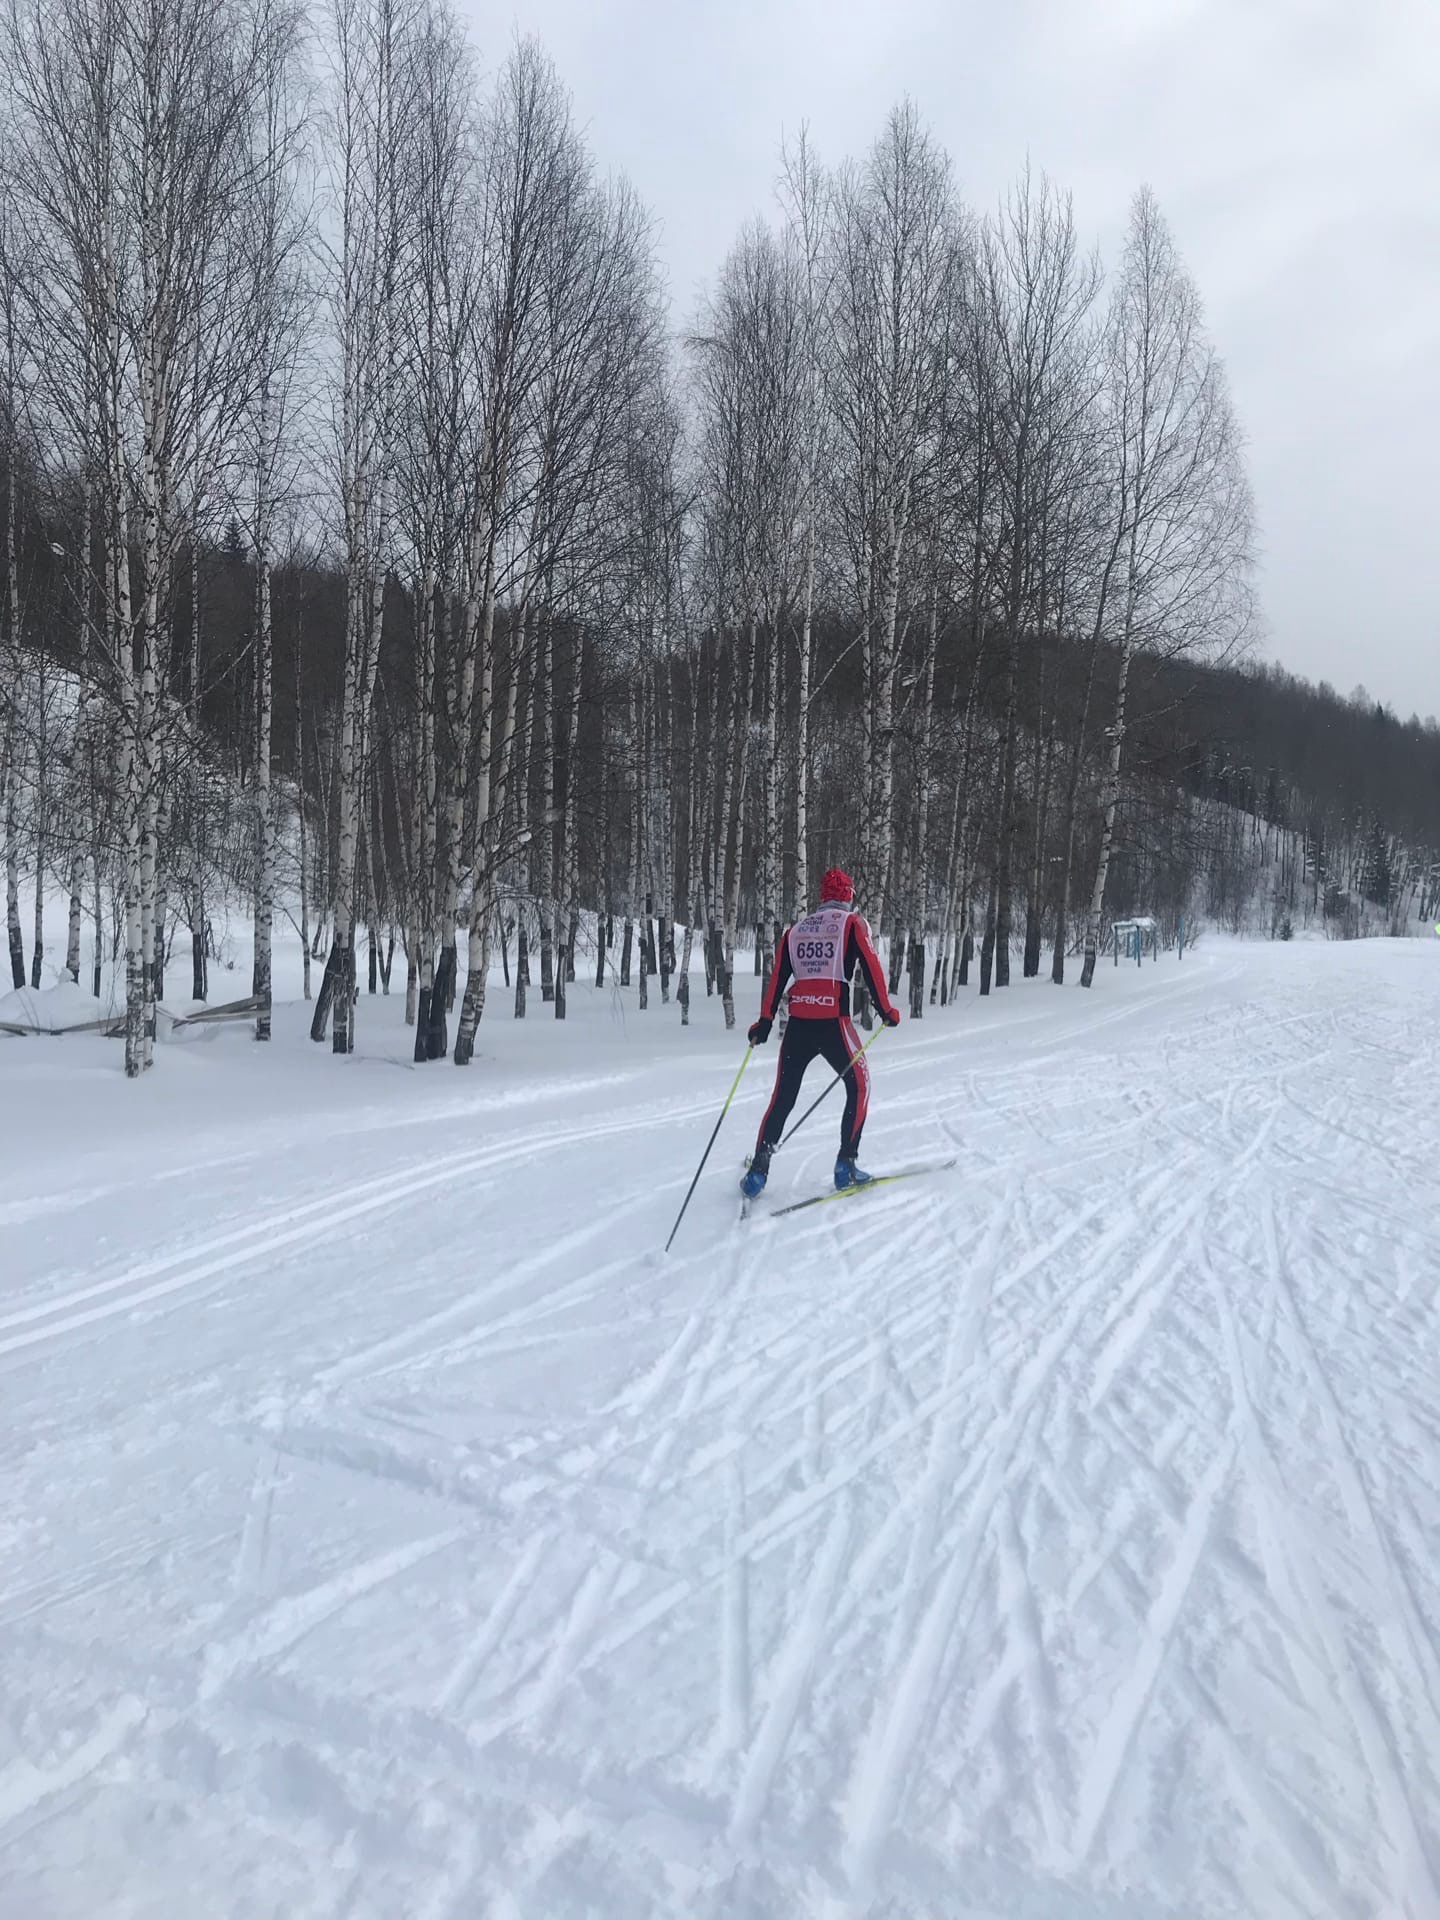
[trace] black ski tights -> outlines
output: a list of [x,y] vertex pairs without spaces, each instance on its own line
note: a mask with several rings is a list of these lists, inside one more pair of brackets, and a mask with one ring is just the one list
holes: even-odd
[[806,1069],[817,1056],[823,1059],[835,1074],[845,1071],[845,1100],[841,1131],[840,1158],[854,1159],[858,1154],[869,1103],[868,1061],[859,1057],[861,1043],[849,1017],[810,1019],[791,1017],[787,1024],[779,1058],[775,1088],[757,1139],[756,1157],[766,1164],[796,1103]]

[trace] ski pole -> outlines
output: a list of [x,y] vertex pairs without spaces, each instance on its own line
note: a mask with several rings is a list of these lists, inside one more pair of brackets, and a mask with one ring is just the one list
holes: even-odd
[[699,1179],[739,1085],[744,1072],[754,1050],[753,1046],[748,1046],[691,1183],[665,1246],[665,1253],[669,1251],[694,1192]]
[[786,1132],[779,1144],[782,1148],[843,1080],[885,1028],[883,1022],[870,1036],[801,1116]]

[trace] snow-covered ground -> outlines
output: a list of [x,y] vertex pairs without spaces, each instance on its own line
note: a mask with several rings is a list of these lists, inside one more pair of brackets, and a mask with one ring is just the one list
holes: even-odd
[[[1440,1915],[1440,941],[1244,947],[1208,940],[1182,961],[1103,971],[1093,996],[1030,982],[880,1036],[866,1158],[875,1169],[959,1155],[954,1171],[782,1219],[738,1222],[733,1189],[774,1065],[759,1054],[670,1259],[661,1246],[739,1055],[702,993],[687,1033],[673,1011],[577,986],[567,1026],[491,1005],[473,1068],[410,1068],[400,1001],[361,1001],[360,1053],[344,1062],[304,1042],[305,1008],[285,1006],[268,1054],[237,1028],[177,1034],[145,1083],[123,1082],[117,1044],[88,1034],[0,1042],[0,1915],[26,1920],[1052,1920]],[[832,1102],[777,1162],[770,1203],[824,1189],[838,1117]]]

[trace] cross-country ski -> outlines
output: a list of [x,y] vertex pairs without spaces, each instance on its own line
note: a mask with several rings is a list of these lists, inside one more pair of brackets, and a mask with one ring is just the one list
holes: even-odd
[[865,1194],[880,1191],[894,1184],[949,1170],[957,1165],[957,1161],[953,1159],[932,1164],[873,1174],[862,1184],[854,1184],[803,1198],[771,1209],[770,1217],[777,1218],[829,1202],[858,1198]]

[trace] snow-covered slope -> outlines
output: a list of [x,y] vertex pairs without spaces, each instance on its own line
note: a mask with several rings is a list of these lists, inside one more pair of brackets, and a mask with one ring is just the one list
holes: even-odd
[[[688,1033],[668,1011],[574,988],[569,1021],[485,1019],[475,1067],[411,1069],[398,999],[362,1003],[361,1054],[343,1062],[303,1041],[305,1009],[285,1007],[269,1054],[239,1030],[199,1031],[132,1087],[103,1038],[3,1042],[0,1057],[0,1914],[7,1920],[489,1920],[796,1920],[796,1916],[1045,1920],[1440,1914],[1440,1471],[1436,1069],[1440,942],[1244,947],[1209,939],[1182,961],[1104,971],[1093,995],[1031,983],[880,1036],[866,1158],[876,1168],[960,1155],[955,1171],[780,1220],[737,1221],[733,1185],[765,1098],[775,1050],[759,1054],[670,1259],[661,1245],[738,1058],[703,995]],[[770,1204],[824,1188],[834,1150],[835,1102],[777,1159]]]

